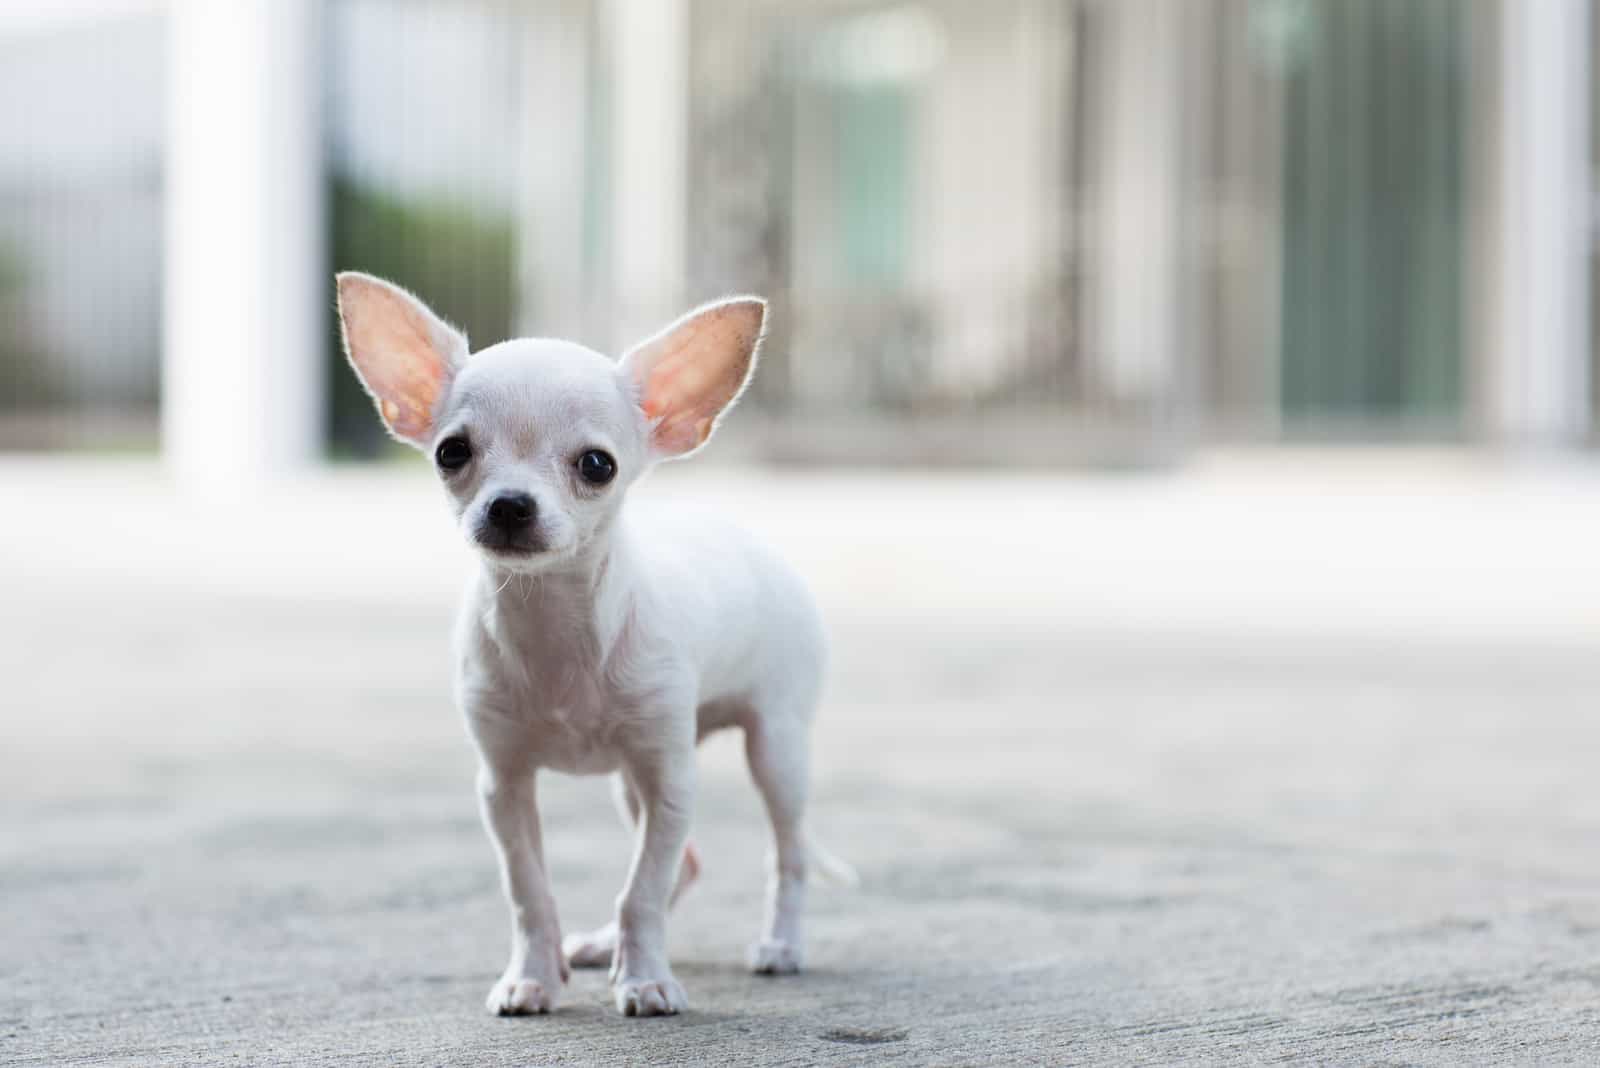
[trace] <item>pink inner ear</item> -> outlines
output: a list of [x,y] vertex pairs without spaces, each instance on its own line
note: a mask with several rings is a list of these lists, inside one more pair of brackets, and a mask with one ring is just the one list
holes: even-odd
[[448,375],[448,358],[439,350],[434,323],[412,300],[396,290],[361,278],[340,279],[340,304],[350,356],[367,388],[376,397],[381,415],[396,435],[420,444],[431,434],[433,410]]
[[670,454],[687,453],[706,442],[720,413],[734,399],[747,377],[761,326],[763,311],[761,304],[751,301],[717,306],[693,316],[647,346],[642,369],[641,406],[646,415],[657,421],[652,437],[657,447]]

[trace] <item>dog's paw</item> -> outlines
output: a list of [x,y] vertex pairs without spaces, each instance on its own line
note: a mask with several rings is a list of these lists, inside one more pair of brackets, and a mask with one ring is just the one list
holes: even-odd
[[753,973],[771,975],[794,974],[802,970],[803,954],[799,945],[781,940],[764,940],[752,944],[747,955],[749,966]]
[[606,968],[610,966],[617,942],[618,932],[617,926],[614,922],[587,933],[575,932],[565,937],[562,944],[563,955],[571,968]]
[[486,1000],[486,1005],[490,1013],[502,1016],[540,1014],[551,1012],[555,1006],[556,992],[552,986],[535,979],[508,975],[497,982],[491,990]]
[[616,981],[612,988],[617,1010],[627,1016],[674,1015],[687,1009],[687,998],[682,986],[670,975],[660,979],[647,979],[635,977],[625,977]]

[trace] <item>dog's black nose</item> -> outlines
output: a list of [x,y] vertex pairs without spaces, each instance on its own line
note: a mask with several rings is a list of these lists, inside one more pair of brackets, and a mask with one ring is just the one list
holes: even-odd
[[510,532],[520,530],[530,525],[536,515],[536,507],[533,497],[524,494],[498,496],[488,506],[487,517],[491,525],[504,531]]

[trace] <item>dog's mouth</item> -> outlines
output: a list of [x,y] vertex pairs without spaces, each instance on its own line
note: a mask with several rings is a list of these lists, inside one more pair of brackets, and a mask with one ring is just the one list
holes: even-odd
[[570,556],[570,547],[551,545],[542,538],[514,539],[474,536],[474,545],[491,564],[509,571],[524,572],[537,572],[555,566]]
[[479,549],[491,557],[512,560],[523,560],[532,558],[540,554],[541,550],[528,546],[491,546],[479,544]]
[[510,533],[492,526],[484,525],[474,530],[472,539],[476,547],[492,556],[514,559],[530,557],[544,551],[547,547],[543,538],[533,531],[521,531]]
[[477,549],[491,556],[512,559],[524,559],[538,555],[546,550],[546,546],[539,542],[518,540],[510,541],[480,538],[475,539]]
[[560,568],[572,557],[571,552],[564,549],[535,549],[515,548],[497,549],[484,548],[480,550],[487,565],[495,572],[504,575],[538,576]]

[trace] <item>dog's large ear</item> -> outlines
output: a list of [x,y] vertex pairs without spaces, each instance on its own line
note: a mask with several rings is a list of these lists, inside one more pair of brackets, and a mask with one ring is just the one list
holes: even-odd
[[338,305],[346,354],[359,379],[373,397],[383,421],[396,438],[420,448],[427,448],[432,433],[435,408],[451,377],[465,360],[469,349],[466,337],[433,314],[421,301],[389,282],[358,272],[344,272],[337,275]]
[[625,354],[619,365],[635,391],[638,404],[651,426],[651,447],[665,458],[688,456],[707,442],[718,422],[742,392],[753,373],[765,323],[766,303],[760,298],[743,296],[724,299],[694,310]]

